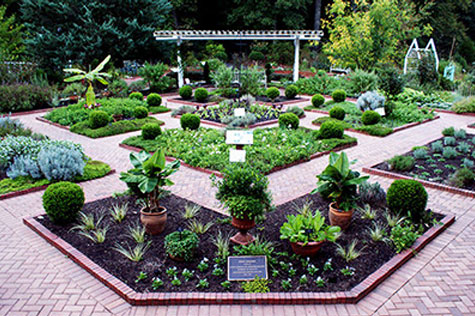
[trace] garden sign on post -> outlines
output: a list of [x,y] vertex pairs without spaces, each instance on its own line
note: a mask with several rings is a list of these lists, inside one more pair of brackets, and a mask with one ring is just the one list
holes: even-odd
[[245,157],[246,151],[242,149],[244,145],[253,145],[253,131],[233,130],[228,130],[226,133],[226,144],[236,145],[236,149],[230,149],[230,162],[245,162]]

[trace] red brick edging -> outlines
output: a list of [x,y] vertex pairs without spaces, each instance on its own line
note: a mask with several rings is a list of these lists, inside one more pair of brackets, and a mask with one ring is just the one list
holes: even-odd
[[432,188],[444,191],[469,197],[475,198],[475,191],[468,190],[454,187],[438,183],[415,178],[400,174],[388,171],[377,169],[374,166],[369,168],[365,167],[362,168],[362,171],[366,173],[380,176],[387,177],[393,179],[415,180],[419,182],[426,187]]
[[[257,123],[247,126],[246,128],[252,129],[253,128],[264,126],[272,125],[278,123],[278,119],[273,119],[275,120],[270,120]],[[210,125],[218,127],[227,127],[227,125],[223,123],[216,122],[203,119],[201,119],[201,123]],[[181,115],[175,115],[171,117],[179,119],[181,118]],[[302,119],[306,117],[304,114],[303,116],[298,119]]]
[[292,292],[256,293],[228,293],[178,292],[139,293],[95,263],[71,245],[50,231],[32,217],[23,218],[23,223],[37,233],[48,242],[79,265],[126,301],[132,305],[157,305],[226,304],[326,304],[354,304],[363,298],[418,252],[422,250],[428,243],[441,233],[455,221],[455,216],[447,215],[441,220],[442,224],[431,228],[418,238],[412,247],[396,255],[364,280],[349,291],[341,292]]
[[[41,122],[49,124],[56,127],[64,129],[69,131],[70,129],[70,127],[68,126],[62,125],[58,123],[53,122],[48,120],[43,117],[36,117],[36,120],[41,121]],[[84,135],[83,135],[81,136],[86,136]]]
[[457,113],[455,112],[450,110],[442,109],[433,108],[434,111],[437,112],[451,114],[457,115],[470,116],[475,116],[475,113],[467,112],[461,113]]
[[[282,170],[320,157],[330,154],[330,152],[337,152],[349,148],[353,147],[357,145],[357,140],[355,142],[339,146],[331,150],[316,153],[312,155],[307,159],[303,159],[295,161],[289,164],[281,166],[277,166],[273,168],[269,171],[264,174],[268,175],[274,172]],[[223,175],[221,172],[209,169],[198,167],[192,166],[180,160],[182,166],[209,174],[213,174],[222,179]],[[118,146],[132,151],[139,152],[143,150],[143,149],[133,146],[120,143]],[[166,156],[166,161],[174,161],[178,158]]]
[[[19,196],[28,194],[34,192],[40,191],[45,189],[53,183],[49,183],[51,184],[48,184],[36,187],[18,191],[10,192],[0,195],[0,200],[3,200]],[[107,174],[102,177],[100,177],[102,178],[115,173],[115,169],[111,169]],[[81,183],[96,180],[101,178],[96,178],[95,179],[91,179],[86,181],[78,182]]]
[[7,116],[14,117],[27,115],[41,113],[49,112],[56,109],[61,108],[66,106],[62,106],[60,107],[53,107],[41,109],[26,111],[20,112],[16,112],[9,114],[7,114]]

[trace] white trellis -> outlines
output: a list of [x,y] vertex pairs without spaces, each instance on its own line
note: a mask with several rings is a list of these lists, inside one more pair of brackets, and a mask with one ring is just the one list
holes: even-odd
[[182,62],[180,54],[180,46],[183,40],[293,40],[295,49],[294,54],[293,81],[298,81],[299,71],[299,58],[300,40],[319,41],[323,33],[322,31],[308,30],[262,30],[230,31],[208,30],[165,30],[154,32],[155,39],[163,41],[176,41],[178,48],[177,58],[178,66],[178,83],[180,88],[184,83],[184,74]]
[[433,39],[431,38],[425,48],[420,48],[417,39],[414,39],[411,44],[405,57],[404,66],[404,75],[414,70],[419,62],[423,56],[429,56],[432,52],[435,62],[435,66],[437,71],[439,64],[439,60],[436,49],[435,44]]

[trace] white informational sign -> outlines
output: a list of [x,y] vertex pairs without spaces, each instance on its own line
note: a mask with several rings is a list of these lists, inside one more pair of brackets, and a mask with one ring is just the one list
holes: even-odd
[[232,130],[228,130],[227,132],[226,130],[226,144],[235,145],[249,145],[253,144],[253,131]]
[[230,149],[230,153],[229,160],[231,162],[245,162],[246,152],[245,150]]
[[386,115],[385,114],[385,110],[384,107],[379,107],[381,108],[375,108],[377,109],[373,110],[382,116]]
[[245,114],[245,108],[237,108],[235,109],[234,110],[234,116],[239,117],[241,117],[245,116],[246,112]]

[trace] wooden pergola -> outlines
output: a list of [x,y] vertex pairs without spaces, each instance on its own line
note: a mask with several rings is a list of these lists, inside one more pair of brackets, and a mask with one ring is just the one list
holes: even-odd
[[162,41],[176,41],[178,47],[177,60],[179,68],[178,73],[178,81],[179,87],[184,86],[184,74],[180,52],[180,46],[182,41],[189,40],[272,40],[293,40],[295,49],[294,56],[293,79],[294,82],[298,80],[299,74],[299,58],[300,40],[319,41],[323,35],[323,31],[307,30],[239,30],[235,31],[231,30],[222,31],[218,30],[165,30],[154,32],[155,39]]

